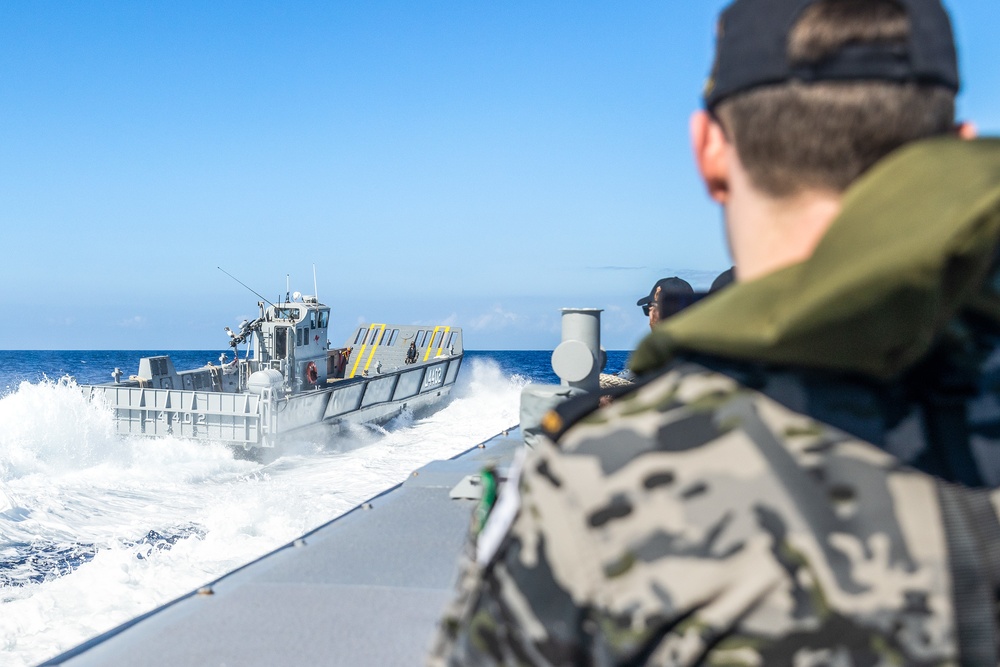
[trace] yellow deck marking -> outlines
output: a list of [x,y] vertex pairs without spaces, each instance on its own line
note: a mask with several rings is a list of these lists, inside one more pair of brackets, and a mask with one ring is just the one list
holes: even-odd
[[371,324],[364,336],[362,346],[357,355],[356,359],[349,376],[351,379],[355,376],[358,366],[366,348],[368,339],[372,329],[379,325]]
[[441,340],[441,344],[438,348],[437,352],[437,356],[441,355],[444,344],[450,330],[450,326],[446,326],[443,330]]
[[441,328],[440,326],[436,326],[427,342],[427,346],[425,354],[423,361],[428,361],[432,347],[434,341],[434,337]]
[[382,326],[377,335],[376,333],[375,341],[363,370],[367,371],[372,362],[375,353],[380,344],[382,336],[384,336],[384,332],[386,328],[385,323],[380,325],[372,325],[375,326]]

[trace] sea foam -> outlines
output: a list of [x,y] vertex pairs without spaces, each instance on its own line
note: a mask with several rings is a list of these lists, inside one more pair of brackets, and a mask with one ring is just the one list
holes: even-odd
[[427,416],[404,414],[382,427],[353,426],[332,440],[292,442],[262,462],[237,459],[225,445],[168,438],[121,438],[115,435],[109,411],[88,401],[73,382],[22,383],[16,391],[0,398],[0,665],[24,665],[38,662],[203,584],[287,542],[407,478],[411,471],[432,460],[452,457],[518,422],[518,397],[525,378],[505,376],[493,360],[468,359],[448,405]]

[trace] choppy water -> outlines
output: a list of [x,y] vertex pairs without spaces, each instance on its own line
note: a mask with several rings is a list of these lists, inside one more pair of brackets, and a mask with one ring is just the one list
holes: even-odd
[[[68,373],[82,382],[106,381],[115,365],[133,374],[142,352],[0,352],[0,665],[25,665],[39,662],[194,588],[293,539],[405,479],[410,472],[432,460],[452,457],[518,422],[519,389],[528,382],[554,382],[547,352],[469,352],[451,401],[440,411],[420,419],[404,414],[383,427],[357,426],[330,442],[292,442],[268,462],[239,460],[224,445],[189,442],[173,438],[125,439],[115,435],[109,412],[84,400],[74,381],[63,379]],[[171,352],[179,369],[217,360],[217,352]],[[624,365],[625,353],[609,353],[609,371]]]

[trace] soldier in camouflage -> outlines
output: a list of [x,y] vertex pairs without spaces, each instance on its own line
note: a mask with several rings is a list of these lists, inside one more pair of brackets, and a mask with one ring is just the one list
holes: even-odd
[[1000,142],[954,137],[952,117],[958,80],[949,20],[938,0],[737,0],[721,16],[715,66],[702,111],[692,121],[696,159],[711,196],[723,206],[739,281],[661,325],[640,346],[630,363],[642,380],[604,408],[570,402],[543,420],[548,436],[516,467],[485,524],[464,553],[456,598],[442,619],[430,665],[998,665],[997,592],[1000,585],[1000,460]]

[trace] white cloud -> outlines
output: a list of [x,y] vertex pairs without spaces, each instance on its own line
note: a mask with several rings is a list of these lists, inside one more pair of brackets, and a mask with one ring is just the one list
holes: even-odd
[[557,314],[542,316],[539,316],[536,321],[535,329],[561,335],[562,327],[561,317]]
[[146,318],[140,315],[136,315],[130,318],[127,318],[118,322],[118,327],[129,328],[142,328],[146,326],[147,322]]
[[615,305],[606,306],[602,319],[602,332],[606,334],[624,334],[629,337],[640,337],[648,332],[648,320],[637,306],[625,308]]
[[500,329],[516,324],[524,320],[523,316],[503,309],[501,305],[497,304],[489,311],[472,319],[468,326],[473,330]]

